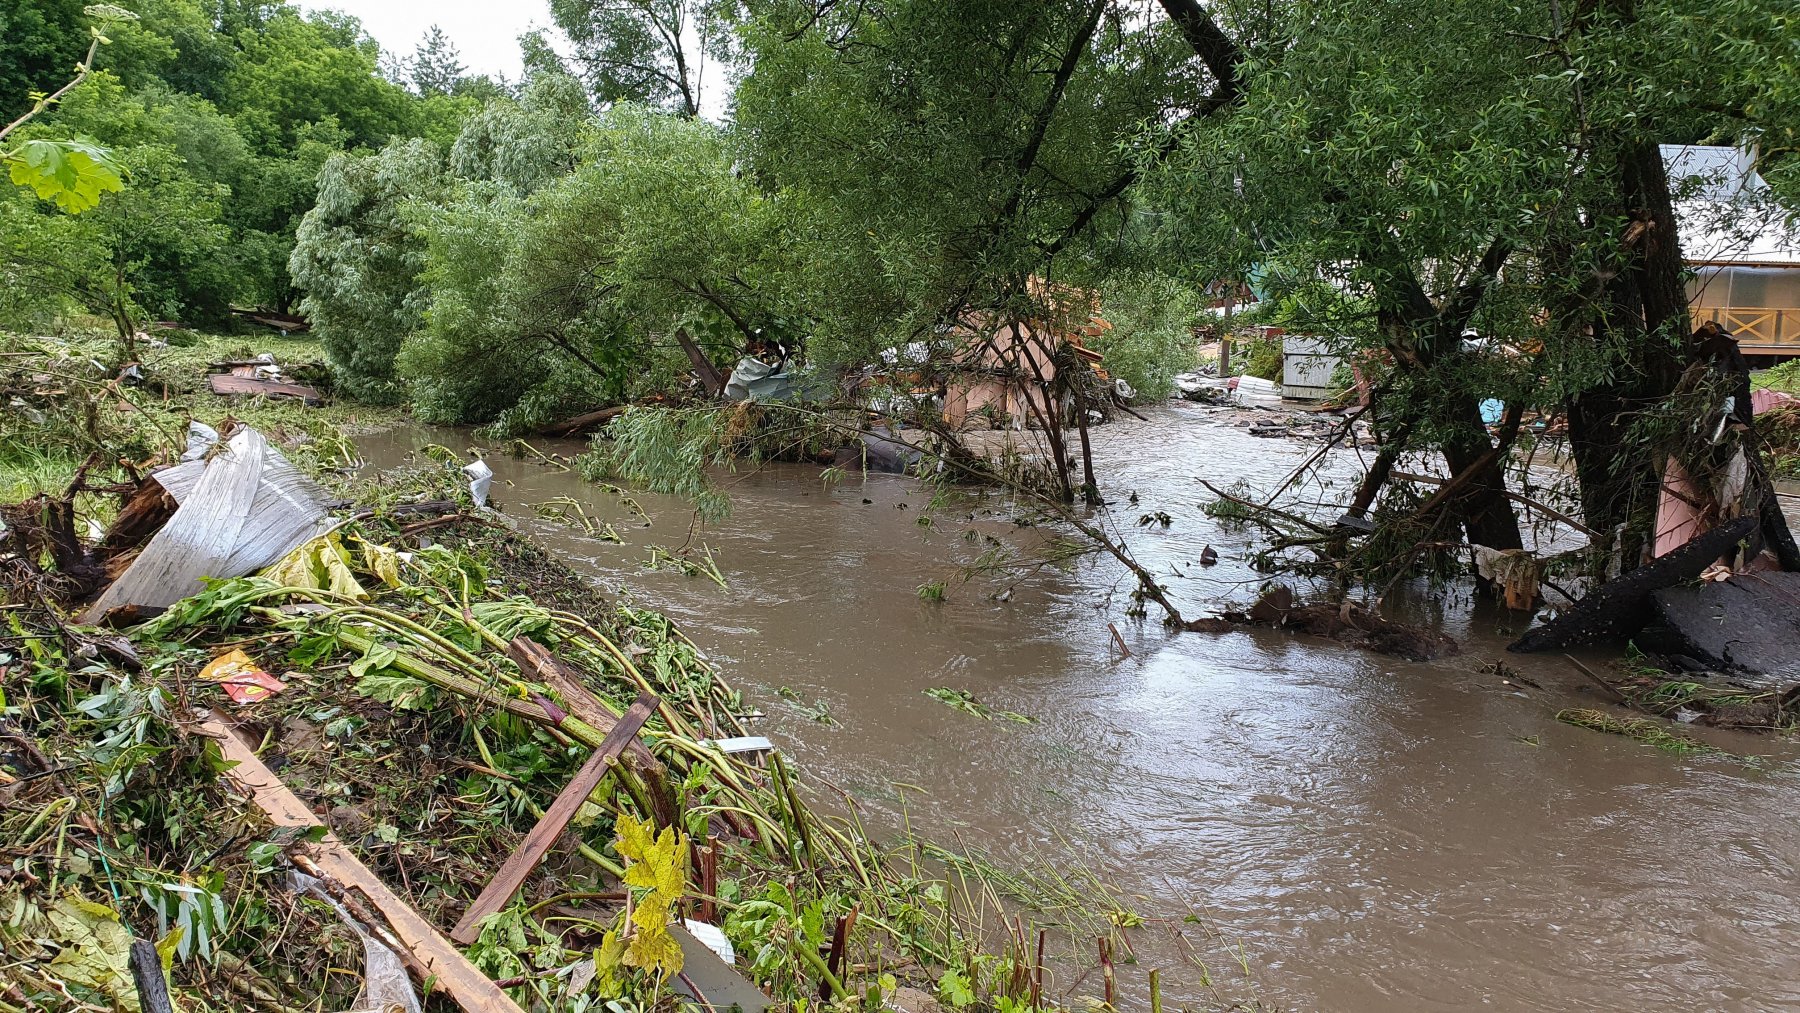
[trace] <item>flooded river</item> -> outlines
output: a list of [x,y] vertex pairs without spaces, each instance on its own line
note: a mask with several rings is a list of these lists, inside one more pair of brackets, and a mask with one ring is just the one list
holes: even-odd
[[[902,805],[921,834],[975,850],[1004,868],[1091,869],[1152,923],[1133,931],[1141,965],[1120,970],[1121,987],[1141,1003],[1147,967],[1163,965],[1170,999],[1204,994],[1161,928],[1194,913],[1241,953],[1253,985],[1217,940],[1203,946],[1224,993],[1287,1008],[1334,1010],[1763,1010],[1800,1008],[1800,781],[1790,744],[1741,736],[1716,741],[1735,752],[1765,754],[1754,766],[1727,757],[1679,757],[1556,722],[1559,707],[1594,705],[1565,661],[1504,655],[1508,617],[1421,595],[1412,617],[1441,613],[1465,648],[1459,657],[1418,665],[1269,631],[1167,635],[1156,621],[1127,620],[1129,581],[1102,558],[1025,574],[1002,602],[994,579],[958,580],[990,535],[1020,548],[1043,544],[1044,532],[1017,528],[1000,500],[962,502],[927,513],[930,491],[899,476],[853,476],[828,488],[816,468],[781,466],[726,477],[733,513],[700,533],[730,585],[643,567],[651,544],[680,545],[689,514],[678,502],[642,496],[654,526],[634,525],[609,497],[570,475],[495,454],[495,499],[576,568],[673,616],[770,715],[763,728],[803,764],[897,821]],[[1222,426],[1198,406],[1176,405],[1095,430],[1099,478],[1140,559],[1169,580],[1189,616],[1223,600],[1248,601],[1259,578],[1245,563],[1245,533],[1224,530],[1199,509],[1211,496],[1195,481],[1271,483],[1314,448]],[[528,505],[566,494],[615,523],[627,544],[608,544],[534,515]],[[372,465],[393,466],[426,440],[467,447],[465,434],[400,430],[363,441]],[[1031,725],[972,718],[923,695],[934,686],[967,690],[991,706],[1036,717]],[[1483,669],[1501,657],[1537,689]],[[919,586],[947,580],[946,601],[922,601]],[[1161,511],[1174,523],[1137,528],[1138,515]],[[1195,566],[1206,544],[1220,552],[1218,567]],[[1111,647],[1108,623],[1116,623],[1132,656]]]

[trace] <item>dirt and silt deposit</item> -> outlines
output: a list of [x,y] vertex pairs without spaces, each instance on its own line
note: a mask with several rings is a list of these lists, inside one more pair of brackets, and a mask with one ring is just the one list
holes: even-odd
[[[698,532],[727,586],[669,567],[646,569],[654,544],[676,549],[689,534],[689,510],[678,501],[638,495],[651,527],[597,487],[538,461],[491,455],[496,502],[532,536],[581,573],[671,614],[769,715],[760,727],[815,777],[853,793],[879,818],[911,826],[1018,874],[1022,895],[1105,883],[1130,927],[1138,967],[1119,975],[1123,1003],[1144,1002],[1144,969],[1161,966],[1168,999],[1201,992],[1200,956],[1227,991],[1284,1007],[1380,1011],[1400,1009],[1778,1009],[1800,1002],[1800,958],[1780,943],[1800,924],[1800,832],[1790,818],[1800,785],[1786,739],[1696,731],[1719,750],[1678,755],[1557,721],[1558,711],[1606,705],[1564,659],[1503,654],[1524,618],[1417,590],[1403,608],[1411,622],[1443,624],[1463,650],[1435,663],[1410,663],[1274,631],[1167,635],[1156,622],[1127,619],[1129,580],[1100,556],[962,580],[994,545],[1042,551],[1053,535],[1021,525],[998,499],[930,503],[932,491],[905,477],[870,475],[823,483],[818,469],[784,464],[722,477],[733,513]],[[1201,511],[1212,497],[1195,479],[1267,486],[1317,448],[1304,442],[1264,439],[1210,420],[1206,409],[1178,404],[1095,430],[1099,477],[1136,554],[1197,614],[1225,600],[1244,605],[1264,578],[1246,563],[1248,536]],[[399,466],[427,443],[468,446],[467,433],[400,429],[360,441],[372,469]],[[616,543],[531,507],[567,496],[623,537]],[[930,689],[966,693],[986,710],[951,708]],[[1357,471],[1349,458],[1322,480],[1347,482]],[[1216,567],[1197,565],[1206,545],[1219,552]],[[1136,526],[1139,513],[1173,520]],[[575,442],[539,449],[574,454]]]

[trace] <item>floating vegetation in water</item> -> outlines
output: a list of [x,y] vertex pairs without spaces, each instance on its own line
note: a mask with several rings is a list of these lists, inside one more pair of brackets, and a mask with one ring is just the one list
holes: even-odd
[[1202,511],[1208,516],[1226,523],[1227,528],[1247,521],[1256,513],[1247,502],[1254,493],[1247,482],[1240,480],[1225,488],[1224,494],[1202,506]]
[[645,564],[648,569],[655,570],[672,567],[690,576],[704,576],[723,589],[729,589],[728,583],[719,568],[709,546],[703,545],[697,559],[692,547],[674,553],[662,545],[651,545],[651,558]]
[[823,699],[817,699],[809,703],[796,691],[786,685],[777,687],[776,692],[779,697],[795,705],[795,709],[801,714],[818,723],[833,725],[838,724],[830,711],[828,704]]
[[922,691],[926,695],[949,707],[986,720],[991,720],[996,717],[1023,724],[1035,723],[1036,719],[1013,711],[1003,710],[995,710],[980,701],[969,690],[961,690],[944,687],[936,687]]
[[522,439],[514,438],[507,448],[513,457],[521,459],[530,458],[541,464],[566,473],[572,470],[571,465],[560,455],[547,454]]
[[611,523],[592,518],[579,501],[570,496],[560,496],[532,505],[533,510],[541,517],[562,522],[581,529],[586,535],[608,542],[622,544],[623,540]]
[[1560,711],[1555,717],[1562,722],[1600,732],[1624,736],[1668,752],[1679,754],[1719,754],[1723,751],[1714,746],[1671,730],[1666,723],[1652,719],[1622,717],[1592,708],[1572,708]]
[[931,602],[941,602],[945,600],[947,595],[947,581],[940,579],[936,579],[920,584],[916,590],[916,594],[922,601]]

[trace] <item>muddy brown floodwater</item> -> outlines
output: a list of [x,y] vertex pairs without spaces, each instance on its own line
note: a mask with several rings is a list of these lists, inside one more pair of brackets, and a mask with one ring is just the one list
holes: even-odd
[[[1167,635],[1155,621],[1129,621],[1121,569],[1099,558],[1028,574],[1002,602],[991,579],[958,583],[957,569],[981,552],[969,529],[1029,548],[1046,534],[1014,526],[1003,500],[962,500],[926,515],[930,491],[900,476],[854,476],[827,488],[817,469],[784,465],[725,477],[733,513],[701,533],[730,585],[642,567],[652,544],[679,545],[690,515],[678,501],[642,496],[654,526],[631,526],[612,498],[566,473],[492,454],[498,503],[576,568],[673,616],[770,714],[765,730],[805,765],[897,822],[902,806],[923,835],[969,847],[1005,868],[1091,869],[1149,920],[1199,915],[1241,952],[1254,986],[1216,942],[1205,952],[1226,993],[1290,1008],[1334,1010],[1763,1010],[1800,1008],[1800,782],[1791,743],[1739,735],[1714,741],[1760,761],[1674,755],[1556,722],[1559,707],[1595,705],[1563,661],[1503,655],[1513,619],[1419,592],[1406,619],[1444,622],[1465,652],[1435,664],[1412,664],[1271,631]],[[1200,476],[1222,486],[1243,478],[1266,487],[1313,448],[1221,426],[1204,408],[1179,404],[1095,430],[1099,478],[1140,559],[1165,573],[1189,615],[1226,599],[1246,601],[1259,576],[1245,564],[1247,537],[1203,515]],[[1141,964],[1119,972],[1129,1000],[1142,1001],[1146,968],[1162,965],[1170,998],[1201,995],[1201,980],[1155,922],[1133,932]],[[533,514],[528,505],[566,494],[616,523],[627,544],[610,545]],[[403,429],[362,441],[372,466],[394,466],[427,440],[467,447],[465,433]],[[1034,725],[974,719],[922,694],[935,686],[970,690],[987,704],[1036,717]],[[1109,649],[1108,622],[1116,622],[1133,654],[1121,660]],[[948,579],[947,601],[921,601],[918,586]],[[1483,670],[1499,658],[1541,690]],[[1138,515],[1164,511],[1173,526],[1136,527]],[[1209,543],[1222,560],[1205,571],[1194,563]],[[803,712],[819,701],[836,723],[818,723]],[[1331,466],[1346,481],[1354,460]]]

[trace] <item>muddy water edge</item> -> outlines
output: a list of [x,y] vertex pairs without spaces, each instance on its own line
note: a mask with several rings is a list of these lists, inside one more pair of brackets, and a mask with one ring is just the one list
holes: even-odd
[[[1003,499],[971,496],[931,507],[932,490],[903,477],[854,475],[827,486],[816,468],[783,465],[722,476],[733,512],[699,533],[729,585],[644,566],[652,546],[683,543],[691,514],[680,501],[640,495],[650,526],[576,475],[492,453],[497,504],[567,563],[599,583],[671,614],[769,713],[764,730],[813,773],[853,793],[872,815],[1014,869],[1089,870],[1147,923],[1131,931],[1138,966],[1119,969],[1125,1004],[1143,1004],[1147,969],[1162,966],[1168,1001],[1211,995],[1187,951],[1202,955],[1224,994],[1290,1008],[1337,1011],[1800,1009],[1799,750],[1783,739],[1710,735],[1729,755],[1677,756],[1556,722],[1560,707],[1599,705],[1565,661],[1503,654],[1521,618],[1422,590],[1412,596],[1407,620],[1440,626],[1463,643],[1462,655],[1422,665],[1269,631],[1168,635],[1155,620],[1130,620],[1124,572],[1099,556],[1015,575],[962,582],[959,570],[994,544],[1041,550],[1052,533],[1018,525]],[[1200,476],[1222,487],[1242,478],[1264,486],[1314,449],[1220,425],[1202,409],[1178,404],[1096,430],[1095,459],[1103,489],[1140,560],[1164,574],[1189,612],[1249,597],[1260,576],[1247,565],[1249,536],[1206,517]],[[476,442],[465,432],[400,428],[359,441],[372,469],[398,467],[432,441],[460,449]],[[530,507],[563,495],[616,526],[623,544],[602,541]],[[962,690],[1035,722],[981,721],[924,695],[936,686]],[[1073,965],[1053,968],[1059,991],[1099,992]],[[945,601],[923,601],[919,586],[945,580]],[[1355,461],[1326,468],[1326,482],[1351,480]],[[1219,551],[1219,566],[1197,566],[1204,545]],[[580,443],[537,445],[572,456]],[[1110,644],[1115,623],[1131,656]]]

